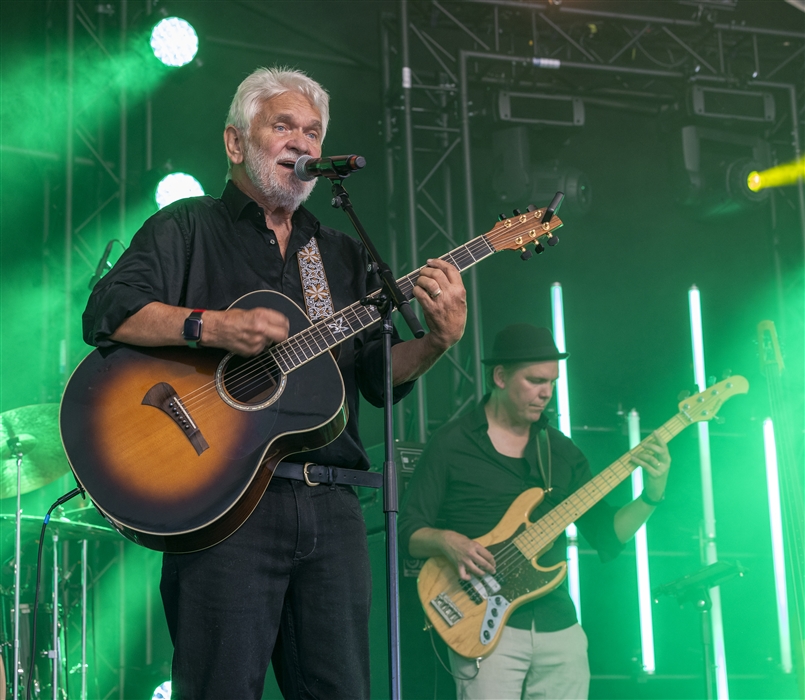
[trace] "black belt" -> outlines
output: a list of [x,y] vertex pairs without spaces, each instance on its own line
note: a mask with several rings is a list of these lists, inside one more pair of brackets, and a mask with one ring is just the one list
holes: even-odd
[[280,462],[274,470],[273,476],[303,481],[309,486],[341,484],[374,488],[381,488],[384,476],[380,473],[307,463],[307,464]]

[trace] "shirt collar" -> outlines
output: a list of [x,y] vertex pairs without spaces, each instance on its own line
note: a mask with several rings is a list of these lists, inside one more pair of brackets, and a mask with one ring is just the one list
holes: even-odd
[[[221,197],[233,223],[243,218],[250,218],[256,215],[256,211],[261,209],[260,205],[243,192],[232,180],[228,180]],[[293,251],[304,246],[309,240],[311,236],[318,235],[320,228],[320,223],[316,217],[304,207],[300,206],[294,213],[292,218],[293,230],[290,247]],[[295,245],[295,238],[300,235],[305,238],[299,245]]]

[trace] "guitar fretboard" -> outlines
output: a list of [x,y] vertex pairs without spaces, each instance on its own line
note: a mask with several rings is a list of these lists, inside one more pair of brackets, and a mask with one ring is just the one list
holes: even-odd
[[[380,320],[381,316],[376,307],[363,305],[358,301],[272,347],[268,352],[273,358],[283,373],[289,373]],[[488,239],[488,234],[484,234],[442,256],[441,259],[452,264],[461,272],[497,251]],[[405,298],[410,300],[413,295],[413,289],[419,276],[419,268],[396,281]],[[380,291],[375,291],[370,296],[376,296]]]
[[[527,559],[533,558],[554,541],[568,525],[574,522],[628,477],[636,467],[630,461],[631,456],[642,449],[647,438],[593,478],[577,491],[562,502],[547,514],[531,525],[512,541]],[[682,413],[678,413],[656,431],[668,442],[692,422]]]

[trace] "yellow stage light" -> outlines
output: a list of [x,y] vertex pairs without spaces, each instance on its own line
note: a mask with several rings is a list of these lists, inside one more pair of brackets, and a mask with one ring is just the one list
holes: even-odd
[[798,180],[805,177],[805,156],[796,161],[790,163],[777,166],[760,172],[754,171],[749,174],[747,180],[747,186],[751,191],[756,192],[769,187],[776,187],[793,184]]

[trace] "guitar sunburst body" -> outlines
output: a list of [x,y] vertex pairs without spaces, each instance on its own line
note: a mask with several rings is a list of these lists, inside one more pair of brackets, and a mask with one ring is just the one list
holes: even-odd
[[[243,367],[243,359],[210,349],[165,348],[153,349],[117,346],[109,350],[92,352],[77,368],[65,392],[60,417],[64,446],[80,484],[118,531],[139,544],[163,551],[191,551],[207,547],[224,538],[244,522],[266,489],[277,463],[289,454],[321,447],[336,438],[347,424],[344,384],[334,359],[329,351],[308,362],[304,372],[281,373],[276,369],[256,375]],[[283,312],[289,319],[291,334],[312,325],[303,311],[288,298],[276,292],[262,291],[249,294],[232,305],[237,308],[267,307]],[[181,396],[182,406],[170,399]]]
[[[461,580],[453,567],[442,557],[431,558],[424,565],[418,578],[418,593],[422,601],[437,601],[425,606],[426,615],[438,633],[450,647],[471,658],[483,657],[491,653],[500,641],[499,632],[515,610],[531,600],[545,595],[560,585],[567,572],[567,563],[563,561],[549,568],[543,568],[538,563],[539,557],[552,546],[552,542],[530,560],[516,546],[514,539],[523,533],[530,524],[529,516],[544,498],[544,489],[532,488],[519,495],[493,530],[476,540],[490,551],[497,560],[506,561],[506,574],[492,582],[491,576],[482,581],[474,580],[474,586]],[[443,615],[450,615],[451,606],[455,606],[462,618],[450,626]],[[491,587],[500,586],[499,590],[492,592]]]

